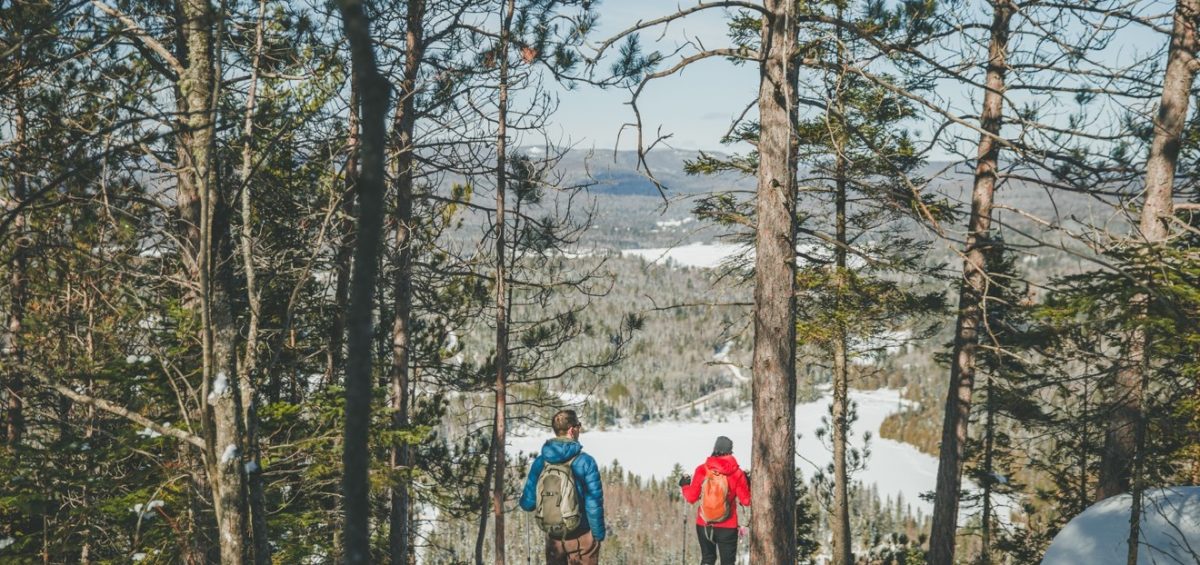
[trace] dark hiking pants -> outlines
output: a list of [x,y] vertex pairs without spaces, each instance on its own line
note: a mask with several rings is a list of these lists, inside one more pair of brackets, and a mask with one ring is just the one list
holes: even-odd
[[738,537],[737,528],[719,528],[696,525],[701,551],[702,565],[713,565],[717,563],[718,553],[721,565],[735,565]]
[[547,535],[546,556],[546,564],[551,565],[598,565],[601,543],[594,540],[590,530],[586,530],[582,535],[564,540],[557,539]]

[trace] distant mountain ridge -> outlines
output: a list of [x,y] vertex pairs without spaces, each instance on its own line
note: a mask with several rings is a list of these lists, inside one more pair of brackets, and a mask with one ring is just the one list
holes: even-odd
[[[569,184],[589,184],[589,193],[601,197],[600,204],[604,206],[609,197],[661,197],[659,189],[639,166],[637,152],[632,150],[613,151],[572,149],[566,152],[556,169]],[[1114,213],[1110,205],[1090,195],[1059,190],[1051,191],[1044,187],[1029,182],[1002,182],[995,196],[1000,215],[1015,216],[1013,212],[1004,211],[1006,207],[1016,208],[1036,217],[1050,221],[1093,220],[1099,224]],[[719,151],[666,149],[654,149],[645,156],[645,161],[655,179],[663,186],[668,197],[687,197],[732,189],[753,190],[756,182],[753,177],[731,173],[712,175],[689,175],[684,172],[686,163],[699,157],[702,152],[718,158],[729,157],[728,153]],[[974,172],[968,163],[930,162],[921,167],[917,174],[929,179],[927,187],[959,204],[964,214],[969,204]],[[525,147],[522,151],[541,148]]]

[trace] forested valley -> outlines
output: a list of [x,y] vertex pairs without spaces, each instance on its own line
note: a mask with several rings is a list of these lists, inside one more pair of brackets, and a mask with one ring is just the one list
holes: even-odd
[[[699,562],[693,509],[676,486],[724,435],[753,479],[738,563],[957,564],[1200,562],[1200,113],[1196,112],[1200,0],[183,0],[0,0],[0,563],[543,563],[545,535],[517,502],[555,411],[575,409],[605,486],[604,563],[651,564]],[[710,138],[682,143],[663,105],[718,124]]]

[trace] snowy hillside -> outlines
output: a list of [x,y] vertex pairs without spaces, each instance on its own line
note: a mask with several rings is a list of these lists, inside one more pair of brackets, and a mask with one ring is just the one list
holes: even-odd
[[[1187,564],[1200,563],[1200,487],[1171,487],[1146,491],[1143,507],[1138,563],[1142,565],[1159,564]],[[1131,495],[1124,494],[1098,502],[1070,521],[1053,540],[1042,561],[1042,565],[1123,565],[1127,559]]]

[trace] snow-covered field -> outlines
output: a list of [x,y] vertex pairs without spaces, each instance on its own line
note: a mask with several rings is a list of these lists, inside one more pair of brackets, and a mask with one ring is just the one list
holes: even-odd
[[666,248],[630,249],[621,250],[622,255],[639,257],[651,263],[670,263],[682,267],[711,268],[719,267],[724,260],[748,249],[744,246],[718,243],[692,243],[690,244]]
[[[722,421],[662,422],[640,427],[587,431],[588,423],[584,421],[585,433],[579,438],[586,451],[594,456],[601,465],[607,466],[616,461],[625,469],[639,476],[664,478],[678,462],[689,473],[710,454],[715,437],[723,434],[734,441],[734,453],[744,468],[750,468],[751,415],[748,407],[729,415]],[[856,446],[861,447],[862,432],[870,430],[873,435],[870,445],[871,455],[866,469],[856,477],[865,485],[876,484],[881,496],[895,499],[900,495],[913,514],[930,515],[932,505],[919,499],[919,495],[934,488],[937,466],[936,458],[921,453],[910,445],[878,437],[878,431],[885,417],[906,406],[899,390],[882,389],[873,391],[851,391],[851,399],[857,403],[859,418],[852,432]],[[828,410],[830,399],[826,396],[819,400],[797,406],[798,455],[797,462],[806,477],[812,477],[817,466],[824,467],[831,461],[831,455],[814,434]],[[523,430],[511,438],[511,447],[519,452],[536,453],[550,433],[536,430]]]
[[[665,248],[647,248],[625,249],[620,250],[622,255],[639,257],[651,263],[671,264],[681,267],[706,268],[717,268],[728,259],[743,254],[749,259],[754,259],[754,250],[750,245],[719,243],[693,243]],[[798,263],[803,263],[806,257],[818,257],[830,259],[830,250],[811,244],[797,244]],[[860,268],[866,265],[864,258],[853,254],[848,260],[848,265],[852,268]]]

